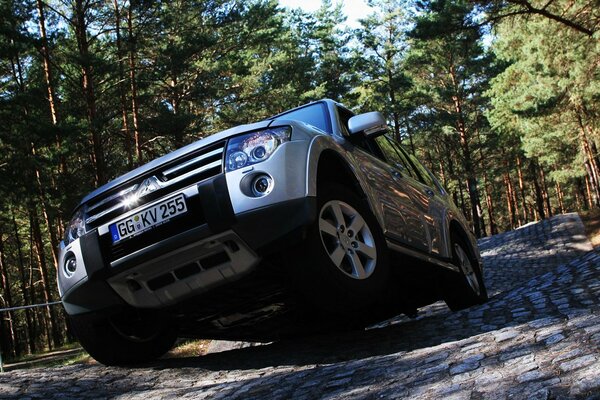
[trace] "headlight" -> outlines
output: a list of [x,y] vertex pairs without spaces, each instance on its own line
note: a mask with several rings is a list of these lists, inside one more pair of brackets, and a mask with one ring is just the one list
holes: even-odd
[[85,227],[84,216],[82,210],[78,210],[74,215],[68,225],[66,229],[64,241],[65,241],[65,244],[68,244],[84,234],[86,231]]
[[291,131],[291,127],[280,127],[271,129],[254,132],[236,137],[232,138],[228,143],[226,155],[226,171],[232,171],[264,161],[269,158],[280,144],[290,141]]

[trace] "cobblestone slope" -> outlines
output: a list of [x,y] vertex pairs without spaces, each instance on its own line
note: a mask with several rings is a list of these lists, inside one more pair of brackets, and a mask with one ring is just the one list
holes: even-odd
[[0,397],[39,398],[49,399],[90,398],[146,399],[151,398],[399,398],[499,399],[600,398],[600,250],[593,251],[585,236],[579,216],[568,214],[482,240],[480,246],[486,267],[485,273],[491,297],[487,304],[451,314],[442,302],[425,308],[416,320],[397,318],[365,331],[295,340],[212,353],[200,358],[162,360],[148,367],[135,369],[109,368],[96,365],[80,365],[50,369],[21,370],[0,375]]

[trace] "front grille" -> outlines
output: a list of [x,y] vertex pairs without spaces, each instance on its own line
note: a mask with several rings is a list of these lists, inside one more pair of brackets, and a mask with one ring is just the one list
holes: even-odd
[[168,194],[222,173],[223,154],[226,142],[222,141],[191,153],[161,166],[100,196],[86,206],[86,226],[88,230],[95,228],[119,216],[132,207],[127,201],[135,198],[135,208]]
[[202,212],[198,197],[194,196],[186,200],[187,207],[188,211],[183,215],[176,217],[161,225],[135,236],[113,244],[110,235],[104,235],[102,239],[103,251],[108,262],[112,262],[149,246],[153,244],[204,224],[206,220]]

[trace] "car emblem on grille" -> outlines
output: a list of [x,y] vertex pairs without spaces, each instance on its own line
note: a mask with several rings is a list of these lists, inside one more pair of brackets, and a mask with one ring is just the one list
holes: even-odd
[[161,183],[156,176],[151,176],[143,181],[138,187],[135,191],[135,197],[139,199],[144,196],[161,188]]

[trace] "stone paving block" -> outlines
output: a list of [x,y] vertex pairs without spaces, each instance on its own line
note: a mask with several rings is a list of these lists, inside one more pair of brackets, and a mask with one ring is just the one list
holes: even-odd
[[66,367],[13,371],[0,375],[0,398],[63,399],[72,397],[86,400],[100,398],[123,399],[177,398],[194,399],[312,399],[316,398],[335,399],[361,398],[410,399],[454,398],[463,399],[547,399],[588,398],[600,392],[600,251],[593,251],[583,232],[583,227],[578,215],[565,214],[479,241],[485,267],[484,272],[489,291],[493,296],[488,303],[452,314],[442,301],[423,308],[415,320],[400,316],[363,332],[353,332],[319,336],[305,341],[291,340],[281,344],[256,346],[251,354],[238,350],[251,344],[214,343],[210,357],[186,360],[186,367],[179,366],[176,360],[162,360],[150,367],[132,368],[110,368],[97,365],[74,365]]
[[559,367],[563,372],[567,372],[584,367],[590,365],[596,361],[597,357],[591,354],[581,356],[571,360],[560,363]]

